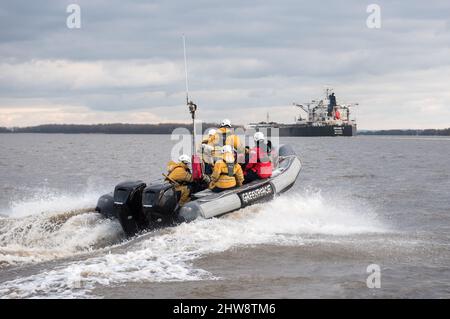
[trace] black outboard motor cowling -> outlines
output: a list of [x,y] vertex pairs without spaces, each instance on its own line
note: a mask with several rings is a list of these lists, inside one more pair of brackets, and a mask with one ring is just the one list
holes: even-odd
[[163,184],[157,184],[149,185],[143,192],[142,204],[143,208],[143,213],[148,221],[151,228],[156,228],[166,226],[170,226],[176,223],[176,214],[179,207],[178,202],[180,196],[180,192],[175,191],[174,186],[169,183],[165,183]]
[[132,236],[141,230],[145,229],[148,225],[148,222],[145,217],[142,210],[142,193],[147,184],[141,181],[129,181],[118,184],[115,188],[113,197],[114,199],[114,212],[121,224],[123,229],[127,236]]
[[109,194],[102,195],[98,200],[95,210],[96,211],[104,216],[104,217],[109,218],[119,218],[115,215],[114,206],[114,202],[113,193],[107,193]]

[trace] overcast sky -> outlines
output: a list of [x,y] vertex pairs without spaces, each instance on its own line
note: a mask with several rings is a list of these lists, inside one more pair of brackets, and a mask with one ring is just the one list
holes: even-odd
[[[183,104],[185,93],[182,34],[187,36],[190,94],[199,107],[199,118],[214,122],[226,117],[239,124],[265,119],[268,111],[272,120],[292,122],[299,111],[292,106],[292,102],[304,102],[322,96],[325,85],[334,88],[339,102],[359,102],[353,113],[360,129],[411,128],[450,128],[450,1],[298,1],[250,1],[238,0],[216,1],[144,1],[68,0],[40,1],[4,0],[0,3],[0,126],[22,126],[49,123],[108,123],[112,122],[149,123],[190,120]],[[81,29],[68,29],[66,8],[72,2],[81,6]],[[367,28],[367,5],[377,3],[381,9],[381,29]]]

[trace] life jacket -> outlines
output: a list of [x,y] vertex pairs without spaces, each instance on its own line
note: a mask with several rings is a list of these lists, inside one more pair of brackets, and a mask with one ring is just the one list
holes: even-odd
[[227,128],[220,128],[218,131],[219,141],[223,147],[224,146],[228,144],[226,144],[227,137],[231,134],[231,130]]
[[174,181],[181,185],[184,185],[188,183],[192,182],[192,176],[190,171],[186,164],[182,163],[178,163],[173,161],[170,161],[167,166],[169,181]]
[[216,149],[215,143],[216,135],[212,135],[214,136],[206,136],[202,141],[201,150],[202,158],[204,163],[212,164],[213,166],[214,162],[221,156],[216,156],[220,154],[220,149]]
[[225,189],[231,188],[237,185],[239,186],[243,184],[244,177],[243,174],[242,169],[239,164],[234,163],[234,156],[230,154],[226,155],[225,153],[225,157],[215,163],[213,172],[211,176],[211,181],[210,188],[214,188],[217,187]]
[[273,169],[269,154],[266,151],[267,147],[261,147],[257,146],[250,150],[249,163],[246,165],[245,174],[250,170],[256,173],[261,179],[265,179],[271,177]]
[[229,145],[233,147],[234,149],[238,150],[242,147],[241,146],[240,140],[238,136],[232,133],[231,129],[230,129],[226,127],[222,127],[218,129],[216,133],[215,144],[220,146]]

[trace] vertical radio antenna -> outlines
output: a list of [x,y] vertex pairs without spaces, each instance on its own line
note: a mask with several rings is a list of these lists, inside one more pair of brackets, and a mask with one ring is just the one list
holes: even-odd
[[193,162],[194,164],[195,150],[196,152],[195,146],[196,136],[195,129],[195,114],[197,109],[197,105],[191,101],[189,101],[189,94],[188,79],[187,58],[186,50],[185,35],[183,34],[183,39],[184,59],[185,67],[186,89],[186,105],[188,106],[192,119],[192,150]]
[[186,103],[188,106],[189,102],[189,95],[188,78],[188,73],[187,62],[186,45],[185,36],[184,33],[182,37],[183,41],[184,56],[185,72],[186,92]]

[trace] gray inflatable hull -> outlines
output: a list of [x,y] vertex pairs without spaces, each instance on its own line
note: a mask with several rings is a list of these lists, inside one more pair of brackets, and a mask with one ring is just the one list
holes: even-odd
[[207,190],[194,194],[194,199],[182,207],[178,214],[179,222],[189,222],[199,218],[203,218],[208,219],[229,213],[254,204],[271,200],[276,196],[288,190],[295,182],[301,170],[301,163],[290,145],[283,145],[279,147],[278,165],[271,178],[252,182],[241,187],[227,191],[217,193]]

